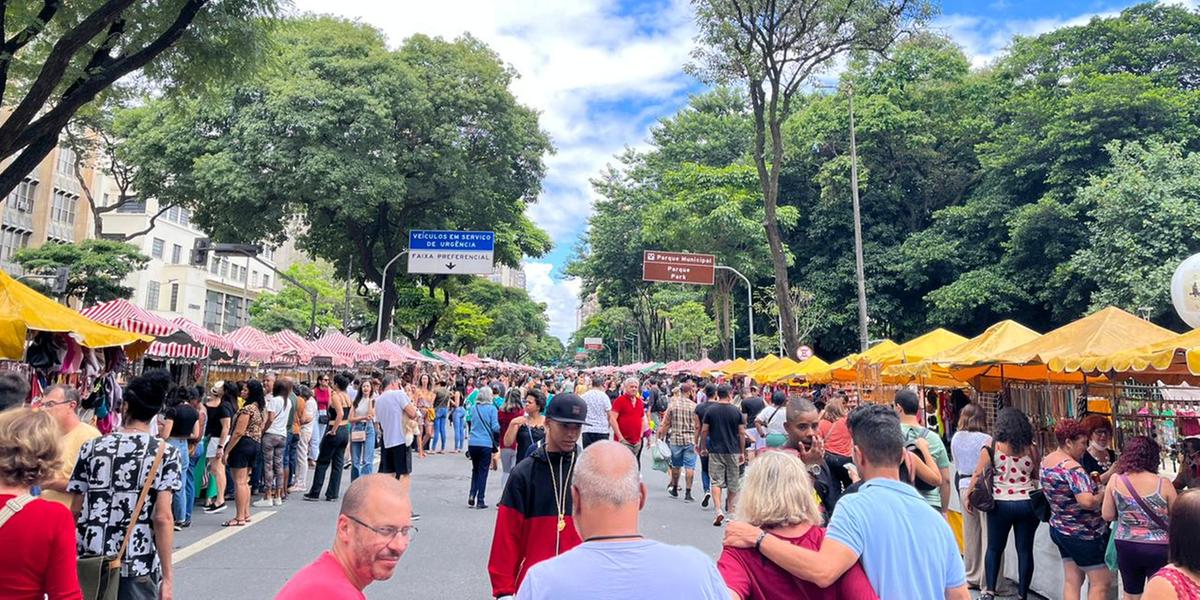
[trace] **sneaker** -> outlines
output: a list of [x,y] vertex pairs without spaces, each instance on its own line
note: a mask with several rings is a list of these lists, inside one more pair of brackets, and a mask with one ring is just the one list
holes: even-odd
[[[476,505],[476,509],[484,509],[489,508],[487,504],[481,501],[481,502],[477,503]],[[414,517],[413,520],[416,520],[416,517]]]
[[318,496],[311,496],[307,494],[302,495],[302,500],[312,502],[316,502],[320,501],[320,497]]
[[713,526],[720,527],[725,519],[725,515],[722,513],[718,513],[714,519]]
[[217,514],[225,511],[227,507],[227,503],[221,503],[221,504],[206,508],[204,512],[207,514]]
[[678,493],[678,488],[675,486],[669,486],[668,489],[668,494],[674,498],[678,498],[679,494]]
[[277,497],[273,499],[273,506],[274,506],[278,507],[283,505],[283,499]]
[[189,519],[190,520],[186,520],[179,524],[180,527],[185,528],[185,529],[190,527],[191,525],[191,520]]
[[274,506],[273,500],[269,499],[264,499],[253,502],[252,505],[253,507],[264,508],[268,508]]
[[711,500],[711,493],[706,492],[701,502],[701,506],[704,508],[708,507]]
[[410,519],[414,521],[420,520],[421,516],[419,513],[412,513]]
[[183,530],[183,527],[181,522],[175,522],[173,527],[174,531],[178,532]]
[[690,490],[688,490],[685,494],[684,501],[689,503],[695,501]]
[[472,497],[468,499],[468,506],[470,507],[474,507],[475,505],[475,499],[476,498]]

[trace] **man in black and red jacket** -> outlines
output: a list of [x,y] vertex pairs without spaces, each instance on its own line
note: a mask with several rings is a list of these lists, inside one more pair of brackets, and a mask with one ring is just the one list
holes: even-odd
[[499,507],[488,566],[494,597],[504,599],[515,594],[528,569],[538,562],[558,555],[580,544],[581,540],[572,520],[571,483],[574,465],[578,457],[576,446],[587,414],[587,403],[576,394],[557,394],[546,408],[545,421],[546,434],[544,445],[513,468],[505,487]]

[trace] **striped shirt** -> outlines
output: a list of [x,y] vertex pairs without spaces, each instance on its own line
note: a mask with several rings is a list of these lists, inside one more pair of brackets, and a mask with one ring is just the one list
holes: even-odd
[[695,420],[696,403],[685,397],[676,397],[670,403],[667,411],[670,421],[670,427],[667,440],[668,444],[678,446],[694,444],[697,431]]

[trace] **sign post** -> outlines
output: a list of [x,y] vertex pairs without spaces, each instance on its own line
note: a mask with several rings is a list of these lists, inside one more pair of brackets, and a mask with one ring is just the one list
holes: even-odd
[[668,283],[679,283],[712,286],[715,281],[715,270],[720,269],[728,270],[743,280],[747,284],[749,341],[750,360],[755,360],[752,296],[750,281],[736,269],[717,264],[715,255],[671,252],[645,251],[643,258],[643,280]]
[[494,248],[495,236],[493,232],[411,230],[409,239],[408,270],[409,274],[449,274],[486,275],[493,273]]
[[594,337],[584,338],[584,348],[587,350],[602,350],[604,347],[602,338]]

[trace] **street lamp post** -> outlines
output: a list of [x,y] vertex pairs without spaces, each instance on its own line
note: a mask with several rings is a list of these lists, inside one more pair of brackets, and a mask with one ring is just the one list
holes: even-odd
[[[846,88],[848,92],[849,110],[849,137],[851,157],[851,190],[853,213],[858,309],[860,352],[865,352],[869,347],[868,325],[869,321],[866,300],[864,263],[858,173],[858,161],[856,143],[856,134],[854,108],[854,91],[852,83],[847,82]],[[816,84],[815,87],[830,89],[837,89],[835,86]]]
[[753,308],[752,303],[752,290],[750,282],[745,276],[735,269],[731,267],[721,265],[717,265],[714,269],[723,269],[731,272],[743,280],[747,287],[747,302],[748,320],[749,336],[748,334],[750,359],[755,361],[755,356],[754,341],[753,337],[754,333]]
[[378,313],[376,341],[381,341],[382,333],[383,311],[384,297],[388,283],[388,277],[391,266],[399,259],[409,253],[407,248],[396,255],[386,263],[382,278],[381,294],[379,302]]

